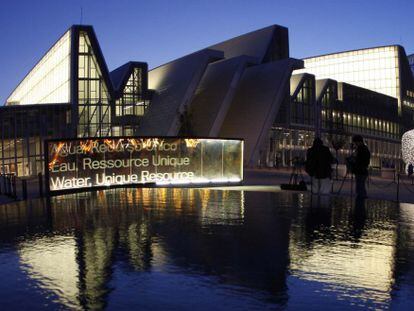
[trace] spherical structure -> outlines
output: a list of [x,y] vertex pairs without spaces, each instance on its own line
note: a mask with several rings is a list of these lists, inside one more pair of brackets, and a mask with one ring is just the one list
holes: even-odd
[[407,164],[411,164],[410,163],[414,165],[414,130],[409,130],[411,131],[408,131],[403,134],[401,144],[403,161]]

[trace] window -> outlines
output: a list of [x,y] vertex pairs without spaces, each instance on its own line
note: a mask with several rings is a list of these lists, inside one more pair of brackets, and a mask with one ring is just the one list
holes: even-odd
[[303,84],[296,96],[292,99],[291,104],[291,122],[295,124],[306,125],[313,125],[315,121],[314,120],[314,110],[315,108],[313,104],[313,89],[312,80],[306,79]]
[[116,100],[116,115],[120,116],[128,115],[143,116],[148,106],[148,102],[144,100],[143,87],[143,81],[142,77],[143,73],[141,68],[134,68],[123,90],[123,93],[120,99]]
[[110,135],[111,123],[110,97],[98,63],[88,36],[86,32],[81,31],[79,35],[78,78],[78,126],[77,131],[78,137],[85,137],[106,136]]
[[7,100],[5,104],[12,105],[38,104],[51,103],[69,103],[70,95],[70,44],[71,32],[69,29],[43,57],[20,83]]

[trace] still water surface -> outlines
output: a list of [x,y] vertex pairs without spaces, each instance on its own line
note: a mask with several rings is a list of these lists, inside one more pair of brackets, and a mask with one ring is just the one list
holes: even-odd
[[38,201],[0,206],[0,302],[2,310],[73,309],[229,310],[298,309],[314,310],[331,309],[387,309],[410,310],[414,302],[414,205],[371,200],[356,202],[348,198],[332,198],[319,202],[304,194],[252,192],[200,189],[115,189],[101,192],[53,197],[50,202]]

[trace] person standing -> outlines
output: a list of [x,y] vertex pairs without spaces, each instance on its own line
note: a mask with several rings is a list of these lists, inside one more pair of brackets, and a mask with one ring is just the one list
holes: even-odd
[[409,163],[408,167],[407,165],[407,175],[410,177],[411,181],[412,186],[413,184],[413,179],[414,167],[412,163]]
[[334,161],[334,158],[331,153],[328,147],[323,145],[323,141],[319,138],[315,138],[312,147],[307,150],[307,155],[306,159],[305,168],[306,172],[312,177],[312,182],[311,189],[312,193],[319,194],[329,194],[331,189],[331,165]]
[[408,176],[412,176],[414,172],[414,167],[412,163],[409,163],[408,167],[407,168],[407,172]]
[[353,144],[355,149],[353,157],[352,170],[355,176],[356,184],[356,194],[357,198],[367,198],[366,186],[365,186],[368,175],[368,168],[370,161],[370,152],[368,148],[364,143],[362,135],[354,135],[352,139]]

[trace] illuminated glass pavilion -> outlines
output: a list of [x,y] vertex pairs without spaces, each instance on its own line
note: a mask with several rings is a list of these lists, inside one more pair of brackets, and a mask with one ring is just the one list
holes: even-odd
[[130,62],[109,73],[94,31],[92,27],[76,25],[66,31],[31,70],[8,97],[4,106],[0,108],[1,136],[0,145],[1,159],[0,166],[3,173],[15,173],[20,176],[25,175],[32,175],[42,171],[43,141],[48,138],[81,137],[91,137],[133,134],[148,105],[147,72],[147,64],[140,62]]

